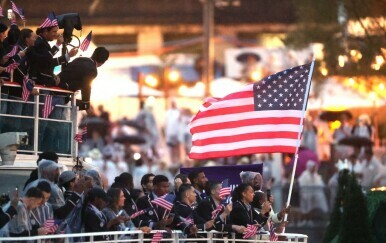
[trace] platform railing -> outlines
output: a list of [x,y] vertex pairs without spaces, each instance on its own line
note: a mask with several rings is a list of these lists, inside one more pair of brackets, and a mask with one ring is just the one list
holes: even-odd
[[[38,243],[47,242],[63,242],[67,243],[74,242],[104,242],[108,243],[127,242],[136,242],[140,243],[147,242],[151,242],[151,237],[139,230],[132,231],[118,231],[100,232],[90,233],[68,234],[22,237],[6,237],[0,238],[0,243],[5,242],[19,242],[21,243],[34,241]],[[229,237],[221,237],[221,235],[225,233],[215,231],[205,232],[197,232],[203,238],[186,238],[181,231],[173,231],[170,232],[162,231],[164,233],[161,242],[167,241],[176,243],[190,241],[212,243],[218,241],[231,243],[240,242],[247,242],[266,243],[270,242],[269,237],[269,232],[262,232],[255,236],[249,239],[236,239],[234,233]],[[280,238],[276,242],[280,243],[299,242],[307,242],[308,238],[305,234],[283,233],[281,234],[277,234]],[[95,237],[102,236],[108,236],[113,239],[100,241],[102,240],[95,241]],[[152,235],[158,231],[151,231]],[[85,241],[86,237],[88,241]]]
[[[50,126],[57,130],[62,132],[65,136],[60,138],[62,143],[56,145],[57,149],[53,149],[59,156],[68,157],[75,157],[77,153],[77,147],[75,141],[73,140],[74,136],[77,131],[77,107],[74,92],[56,87],[52,87],[48,88],[43,86],[36,85],[34,88],[40,93],[34,96],[31,94],[29,100],[25,102],[20,99],[16,99],[0,96],[0,107],[9,107],[9,104],[14,103],[18,103],[31,106],[33,110],[33,115],[14,115],[0,110],[0,133],[9,132],[23,132],[27,131],[21,125],[18,131],[15,128],[7,129],[19,119],[19,123],[23,123],[30,122],[33,127],[29,132],[29,139],[33,146],[22,147],[18,149],[18,152],[35,155],[47,149],[42,147],[41,143],[43,138],[44,127]],[[55,92],[54,96],[69,96],[70,100],[69,105],[56,105],[55,108],[58,107],[62,108],[68,115],[65,120],[54,119],[48,118],[44,118],[40,115],[42,107],[44,103],[42,96],[43,96],[50,92]],[[17,82],[5,82],[2,87],[0,84],[0,94],[4,87],[11,87],[22,88]],[[30,100],[32,96],[34,100]]]

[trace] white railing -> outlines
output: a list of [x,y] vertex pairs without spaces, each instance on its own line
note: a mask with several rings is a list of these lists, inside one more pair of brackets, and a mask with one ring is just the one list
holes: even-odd
[[[39,93],[46,91],[51,91],[60,93],[64,95],[70,95],[70,101],[71,101],[69,105],[57,105],[55,106],[70,110],[70,117],[65,120],[59,120],[55,119],[43,118],[39,116],[39,108],[44,104],[40,102],[40,94],[35,96],[33,101],[29,101],[25,102],[21,100],[18,100],[0,97],[0,108],[2,102],[13,103],[18,103],[29,104],[33,105],[33,116],[21,115],[15,115],[3,113],[0,110],[0,118],[6,118],[8,117],[13,120],[18,119],[33,119],[33,138],[28,139],[33,141],[33,149],[29,150],[17,150],[20,152],[26,153],[30,153],[36,155],[40,152],[43,152],[39,148],[39,139],[43,139],[39,135],[39,124],[43,121],[48,121],[57,123],[59,128],[61,124],[68,124],[71,128],[70,130],[69,141],[66,143],[69,144],[70,151],[68,152],[54,151],[60,156],[71,157],[75,157],[77,153],[77,148],[76,144],[73,139],[74,136],[77,131],[77,107],[75,101],[75,97],[74,92],[56,87],[52,87],[48,88],[40,85],[35,85],[35,89],[39,91]],[[21,89],[21,87],[18,83],[14,82],[5,82],[4,85],[6,87],[16,87]],[[0,84],[0,94],[3,87]]]
[[[51,240],[51,242],[55,242],[56,239],[61,240],[60,242],[68,243],[73,242],[104,242],[108,243],[127,242],[136,242],[140,243],[145,242],[151,242],[151,237],[145,237],[146,234],[138,230],[133,231],[115,231],[92,233],[69,234],[23,237],[8,237],[0,238],[0,243],[5,242],[23,242],[34,241],[38,243],[47,242],[47,240]],[[270,242],[269,237],[269,232],[264,232],[250,239],[235,239],[234,233],[230,238],[218,236],[225,233],[215,231],[207,232],[197,232],[201,235],[206,235],[206,237],[200,238],[188,238],[184,237],[181,231],[170,231],[167,237],[163,238],[162,241],[165,241],[177,243],[187,241],[192,241],[212,243],[216,241],[221,241],[230,243],[241,242],[251,242],[266,243]],[[276,234],[280,237],[278,242],[280,243],[299,242],[307,242],[308,236],[303,234],[285,233],[280,234]],[[94,241],[94,237],[101,236],[105,236],[108,235],[113,239],[102,241]],[[84,241],[86,237],[90,238],[86,241]],[[154,233],[158,231],[153,231],[150,233]],[[73,240],[78,238],[78,241]]]

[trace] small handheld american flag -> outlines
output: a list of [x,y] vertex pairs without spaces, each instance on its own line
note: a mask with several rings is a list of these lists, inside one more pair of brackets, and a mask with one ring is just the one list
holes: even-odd
[[12,1],[11,0],[12,10],[19,15],[23,22],[27,21],[26,20],[25,18],[23,9],[17,7],[15,3]]
[[7,54],[5,55],[8,57],[12,57],[16,55],[19,47],[18,45],[14,45],[14,46],[11,51]]
[[39,28],[44,28],[51,27],[59,25],[58,24],[55,13],[53,12],[51,12],[45,20],[40,26]]
[[133,218],[135,218],[146,213],[148,210],[149,209],[145,209],[138,211],[134,213],[130,216],[131,220]]
[[87,50],[90,44],[92,36],[92,31],[90,31],[88,35],[86,37],[82,42],[80,46],[80,50],[84,52]]
[[152,241],[151,239],[151,243],[158,243],[162,240],[163,236],[162,232],[161,231],[157,231],[153,236]]
[[176,197],[176,196],[172,194],[168,194],[166,195],[153,200],[152,203],[161,207],[169,211],[171,211],[173,206],[173,203]]
[[46,222],[45,222],[43,227],[47,230],[49,234],[55,233],[59,226],[55,221],[54,219],[47,219]]
[[247,225],[247,229],[244,234],[243,237],[244,239],[249,238],[256,235],[258,231],[261,227],[261,226],[257,224],[255,225]]
[[219,193],[219,197],[222,199],[230,195],[231,193],[231,187],[229,185],[229,179],[225,179],[222,183],[222,188],[221,188]]
[[212,219],[215,219],[220,212],[222,211],[225,206],[224,205],[220,203],[214,211],[212,211]]
[[87,126],[83,127],[74,137],[74,140],[79,143],[83,143],[83,136],[87,134]]
[[27,101],[32,90],[32,89],[30,90],[27,85],[27,82],[32,82],[30,81],[29,81],[28,76],[25,76],[23,80],[22,95],[22,99],[25,103]]
[[16,69],[19,65],[19,63],[15,62],[12,63],[5,68],[5,72],[10,73],[11,73],[12,70]]
[[55,106],[58,102],[58,98],[51,95],[47,95],[45,98],[45,101],[43,107],[42,114],[43,118],[48,118],[51,113],[53,110]]
[[278,241],[278,237],[275,232],[275,227],[273,222],[272,221],[271,219],[269,222],[269,228],[270,238],[269,238],[271,242],[273,242]]

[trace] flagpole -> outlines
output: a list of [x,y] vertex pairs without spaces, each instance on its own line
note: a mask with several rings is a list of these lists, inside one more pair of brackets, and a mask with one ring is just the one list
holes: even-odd
[[[303,109],[302,107],[302,112],[299,129],[297,141],[296,152],[295,151],[294,163],[291,178],[290,186],[287,201],[286,206],[287,208],[290,204],[292,191],[293,190],[293,186],[295,174],[296,169],[298,160],[298,152],[300,145],[301,140],[300,138],[302,131],[303,126],[302,126],[305,114],[306,108],[308,102],[308,98],[309,94],[312,75],[314,67],[315,60],[314,58],[311,64],[310,70],[308,78],[307,86],[304,98]],[[285,214],[284,221],[284,222],[287,221],[288,215],[289,214]],[[285,228],[283,228],[283,233],[285,232]]]

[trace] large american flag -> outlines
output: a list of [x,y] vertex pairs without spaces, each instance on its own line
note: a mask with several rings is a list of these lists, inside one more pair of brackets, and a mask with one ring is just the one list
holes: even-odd
[[11,0],[11,4],[13,12],[17,13],[24,22],[25,22],[26,19],[25,18],[23,9],[17,7],[15,3],[12,1]]
[[173,206],[173,203],[175,199],[175,195],[171,194],[168,194],[162,197],[158,197],[158,198],[153,200],[151,203],[159,206],[167,210],[171,211]]
[[162,240],[163,236],[162,232],[161,231],[157,231],[153,236],[151,242],[152,243],[158,243]]
[[246,231],[244,233],[243,238],[246,239],[256,235],[258,231],[261,227],[259,224],[251,225],[248,224],[247,227]]
[[84,52],[85,51],[87,50],[90,44],[92,36],[92,31],[90,31],[88,35],[86,37],[82,42],[80,46],[80,50]]
[[53,110],[58,101],[56,98],[51,95],[46,95],[45,100],[43,107],[42,114],[43,118],[48,118],[51,113]]
[[208,98],[200,110],[192,120],[189,125],[192,136],[192,146],[189,157],[193,159],[203,159],[241,155],[245,154],[283,152],[288,153],[295,153],[297,148],[307,101],[313,64],[307,64],[282,71],[267,77],[256,83],[248,85],[238,91],[221,98]]

